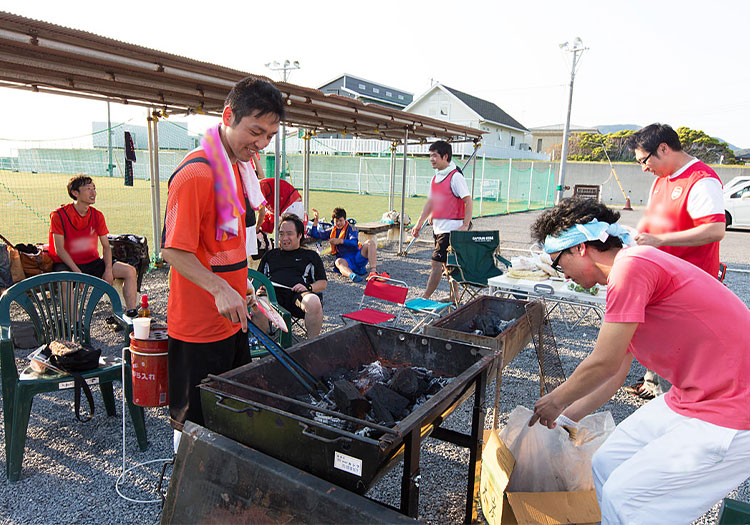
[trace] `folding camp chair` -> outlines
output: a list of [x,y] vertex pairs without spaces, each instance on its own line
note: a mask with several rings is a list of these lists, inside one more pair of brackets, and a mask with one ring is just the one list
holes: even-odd
[[341,315],[343,323],[349,320],[362,322],[373,325],[390,322],[395,326],[399,321],[408,292],[408,287],[405,282],[383,277],[377,277],[368,280],[359,304],[359,310]]
[[484,289],[488,288],[488,279],[505,273],[496,265],[496,261],[510,268],[511,263],[497,254],[500,236],[498,231],[452,231],[450,235],[450,244],[447,262],[444,266],[444,272],[448,279],[451,289],[451,296],[456,307],[460,305],[465,295],[470,300],[479,295]]
[[[267,298],[273,308],[280,313],[286,324],[289,332],[285,332],[278,330],[279,334],[278,339],[279,346],[286,349],[292,345],[292,317],[290,313],[278,304],[274,286],[268,277],[253,269],[248,269],[248,278],[252,280],[253,286],[257,289],[264,286]],[[251,351],[251,357],[261,357],[269,353],[265,350],[255,349]]]
[[427,325],[440,318],[443,314],[448,312],[453,305],[453,303],[440,302],[419,297],[411,299],[405,303],[406,311],[417,324],[409,331],[412,333],[417,332]]

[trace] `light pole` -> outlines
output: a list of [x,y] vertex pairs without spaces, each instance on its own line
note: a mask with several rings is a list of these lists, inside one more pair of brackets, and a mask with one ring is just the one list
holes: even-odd
[[580,37],[576,37],[571,46],[568,42],[560,43],[560,49],[573,53],[567,114],[563,137],[560,168],[559,181],[556,190],[557,190],[555,202],[558,203],[562,198],[565,185],[565,174],[568,152],[568,145],[573,91],[576,68],[583,52],[589,48],[585,48]]
[[[300,69],[300,65],[298,61],[291,61],[287,59],[282,63],[275,61],[264,64],[267,68],[273,71],[282,71],[282,78],[283,82],[287,82],[288,72],[292,70]],[[282,124],[281,131],[282,144],[281,145],[282,152],[281,153],[281,168],[280,173],[281,178],[285,178],[288,174],[285,168],[287,164],[285,145],[286,132],[284,123]]]

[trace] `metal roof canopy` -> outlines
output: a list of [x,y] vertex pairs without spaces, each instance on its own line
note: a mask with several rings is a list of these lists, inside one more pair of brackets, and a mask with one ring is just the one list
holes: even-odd
[[[159,251],[160,212],[159,207],[158,141],[154,119],[171,114],[199,114],[220,115],[228,92],[237,81],[248,76],[264,79],[273,84],[281,91],[287,106],[284,123],[315,133],[338,133],[400,142],[403,146],[405,180],[407,145],[441,137],[451,142],[474,142],[476,147],[484,131],[336,95],[325,95],[319,90],[271,80],[266,77],[166,53],[77,30],[0,11],[0,86],[100,100],[107,100],[159,109],[149,121],[149,142],[151,169],[152,203],[155,253]],[[278,144],[276,154],[275,224],[278,229]],[[308,196],[309,148],[305,150],[304,196]],[[404,227],[401,223],[399,245],[401,253]],[[393,187],[394,167],[392,163],[391,174],[391,193]],[[404,197],[402,187],[401,208],[403,217]]]
[[200,113],[220,115],[227,93],[237,81],[249,75],[270,81],[281,91],[287,103],[285,124],[323,133],[343,133],[363,137],[402,141],[407,128],[412,141],[422,141],[437,137],[454,142],[479,140],[483,131],[352,99],[335,95],[325,95],[319,90],[282,82],[274,82],[266,77],[158,51],[85,32],[0,11],[0,79],[5,87],[25,88],[40,92],[57,93],[159,108],[166,114],[185,114]]

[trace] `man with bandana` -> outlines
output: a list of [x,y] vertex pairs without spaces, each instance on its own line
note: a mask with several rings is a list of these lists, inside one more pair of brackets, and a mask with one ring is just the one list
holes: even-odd
[[[719,271],[719,243],[725,235],[725,218],[722,183],[714,171],[708,166],[683,150],[678,134],[669,125],[654,123],[627,137],[627,145],[633,152],[643,171],[653,173],[656,177],[652,185],[646,210],[638,226],[638,234],[633,238],[637,244],[652,246],[690,262],[717,278]],[[625,389],[629,393],[648,400],[662,394],[663,390],[658,375],[648,369],[643,378]]]
[[557,207],[542,214],[532,226],[532,237],[541,242],[557,268],[586,289],[596,284],[607,285],[606,312],[593,352],[583,360],[566,382],[536,402],[530,425],[538,422],[552,429],[558,424],[573,424],[608,401],[627,377],[633,357],[672,383],[668,393],[642,406],[620,424],[595,454],[592,461],[594,483],[602,514],[602,523],[646,523],[658,516],[667,516],[671,523],[690,523],[747,478],[750,461],[750,354],[743,334],[750,323],[750,310],[716,278],[684,260],[649,246],[622,247],[633,242],[627,230],[616,224],[620,214],[593,200],[575,198],[563,199]]

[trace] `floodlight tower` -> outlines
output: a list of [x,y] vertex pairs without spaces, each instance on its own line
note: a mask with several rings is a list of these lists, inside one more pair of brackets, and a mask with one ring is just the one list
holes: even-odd
[[576,37],[571,46],[568,42],[561,43],[559,47],[564,51],[573,53],[567,113],[562,145],[561,160],[558,184],[556,188],[557,191],[555,201],[558,204],[563,195],[565,184],[565,175],[568,152],[568,143],[570,128],[570,124],[573,92],[576,69],[583,52],[589,48],[584,47],[580,37]]
[[[282,78],[283,82],[287,82],[289,71],[300,69],[299,61],[291,61],[287,59],[282,63],[275,61],[264,64],[267,68],[273,71],[282,71]],[[286,132],[284,123],[282,124],[281,131],[282,135],[281,170],[280,169],[281,178],[285,178],[288,174],[285,169],[287,164],[285,145]]]

